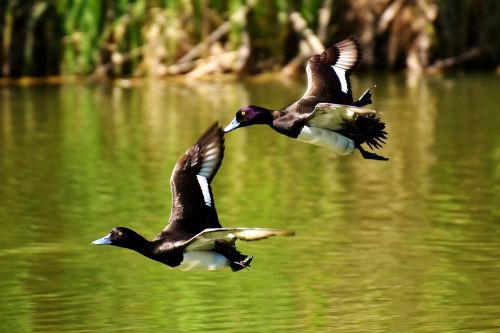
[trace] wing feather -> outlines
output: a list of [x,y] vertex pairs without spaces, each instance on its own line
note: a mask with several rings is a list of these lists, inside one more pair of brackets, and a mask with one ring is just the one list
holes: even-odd
[[363,108],[347,105],[327,103],[317,103],[314,110],[309,116],[307,123],[310,126],[333,130],[340,130],[346,122],[351,122],[355,121],[356,117],[360,115],[376,114],[376,111],[372,109]]
[[210,250],[214,248],[216,241],[220,241],[233,244],[238,240],[247,241],[255,241],[265,239],[274,236],[293,236],[296,232],[288,230],[267,228],[213,228],[209,229],[206,229],[201,232],[184,243],[178,245],[186,248],[185,251],[204,250]]
[[170,233],[170,237],[184,240],[199,233],[207,228],[217,228],[221,227],[218,219],[210,184],[221,165],[224,153],[224,134],[218,123],[214,123],[177,162],[172,173],[170,182],[172,193],[172,210],[168,225],[158,237],[163,237],[165,233]]
[[317,98],[321,98],[321,102],[337,103],[342,104],[353,104],[350,77],[351,72],[358,66],[362,58],[362,54],[360,46],[357,40],[353,36],[331,46],[321,54],[311,57],[307,65],[306,69],[308,85],[303,97],[315,96]]

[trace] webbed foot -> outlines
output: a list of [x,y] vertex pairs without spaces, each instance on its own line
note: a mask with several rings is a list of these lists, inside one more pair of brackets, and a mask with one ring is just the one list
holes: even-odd
[[234,273],[235,272],[238,271],[242,269],[250,267],[250,264],[253,259],[253,256],[247,256],[244,260],[230,263],[230,267]]

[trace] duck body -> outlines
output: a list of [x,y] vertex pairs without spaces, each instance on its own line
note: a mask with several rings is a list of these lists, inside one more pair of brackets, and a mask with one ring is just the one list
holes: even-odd
[[258,124],[267,124],[280,133],[295,139],[328,148],[341,155],[351,154],[357,147],[364,158],[371,159],[386,160],[386,158],[362,149],[361,144],[366,143],[371,148],[379,148],[386,138],[385,125],[377,116],[374,110],[362,108],[372,102],[370,89],[366,90],[357,101],[353,101],[350,80],[350,73],[359,63],[361,59],[361,51],[358,43],[354,38],[350,38],[336,44],[325,50],[322,54],[313,56],[308,62],[306,69],[308,84],[304,95],[297,101],[279,110],[271,110],[263,107],[252,105],[241,108],[233,120],[223,131],[228,132],[238,128]]
[[185,270],[201,269],[206,270],[213,270],[229,267],[234,271],[249,267],[253,257],[245,255],[239,252],[235,245],[236,240],[250,241],[263,239],[272,236],[284,236],[293,235],[291,231],[263,228],[224,228],[220,225],[217,214],[210,184],[222,163],[224,148],[223,130],[215,123],[180,159],[175,165],[170,181],[172,192],[172,209],[169,223],[154,239],[148,240],[133,230],[125,227],[114,227],[109,234],[92,242],[96,245],[112,245],[133,250],[151,259],[169,266]]

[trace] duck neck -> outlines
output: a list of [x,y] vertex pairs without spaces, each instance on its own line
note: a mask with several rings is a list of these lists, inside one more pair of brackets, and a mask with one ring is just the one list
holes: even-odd
[[258,118],[258,123],[268,125],[272,127],[273,126],[273,122],[278,116],[278,111],[273,110],[264,108],[261,108],[262,111]]
[[152,241],[145,239],[139,243],[137,243],[133,250],[143,255],[148,258],[165,264],[172,267],[179,265],[182,260],[182,254],[175,251],[169,251],[168,255],[160,254],[162,252],[158,252],[158,248],[162,246]]
[[272,111],[272,123],[269,125],[277,132],[290,137],[295,138],[299,135],[302,124],[302,118],[296,118],[288,116],[287,117],[287,113],[282,110],[278,111]]
[[147,257],[152,258],[153,250],[152,252],[153,247],[153,243],[142,236],[138,234],[137,235],[132,243],[127,246],[126,247],[143,255]]
[[179,265],[183,260],[183,248],[179,248],[174,246],[174,244],[170,243],[165,244],[165,238],[161,238],[151,241],[147,241],[147,247],[145,251],[140,253],[149,258],[167,265],[171,267],[175,267]]
[[281,112],[276,110],[270,110],[271,116],[272,117],[271,121],[271,125],[272,125],[272,121],[274,121],[274,120],[279,118],[281,116]]

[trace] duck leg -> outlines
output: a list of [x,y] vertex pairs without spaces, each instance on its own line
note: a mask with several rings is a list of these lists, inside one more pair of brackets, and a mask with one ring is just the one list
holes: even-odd
[[365,159],[380,160],[385,161],[389,160],[388,158],[381,156],[375,153],[369,152],[363,149],[360,144],[356,144],[355,147],[356,148],[359,150],[363,157]]
[[250,264],[254,256],[248,256],[241,253],[235,248],[235,246],[227,243],[215,241],[215,251],[225,256],[229,260],[229,265],[233,272],[239,271],[239,270],[250,267]]
[[253,258],[253,256],[246,256],[246,258],[240,261],[234,261],[229,264],[229,265],[233,272],[235,272],[241,270],[241,269],[250,267],[250,264]]

